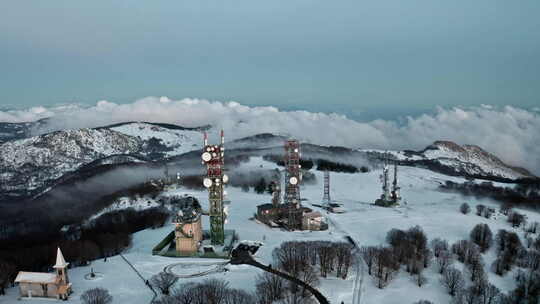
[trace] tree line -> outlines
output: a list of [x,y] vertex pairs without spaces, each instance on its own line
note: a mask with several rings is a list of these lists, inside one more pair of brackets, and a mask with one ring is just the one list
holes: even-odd
[[164,225],[169,216],[168,211],[161,208],[152,208],[142,211],[136,211],[132,209],[121,210],[108,213],[100,217],[89,226],[81,230],[79,235],[74,239],[59,238],[47,241],[48,243],[24,247],[25,241],[21,241],[21,245],[8,249],[0,249],[0,295],[14,280],[18,271],[29,271],[46,272],[51,271],[55,261],[57,248],[61,248],[66,259],[72,267],[86,265],[92,260],[109,257],[119,253],[124,249],[131,245],[131,234],[150,227],[160,227]]

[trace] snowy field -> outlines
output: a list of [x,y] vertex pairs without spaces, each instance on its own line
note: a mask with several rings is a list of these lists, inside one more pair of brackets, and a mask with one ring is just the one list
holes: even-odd
[[[497,214],[491,220],[474,215],[475,206],[480,203],[492,207],[499,207],[495,202],[462,197],[458,194],[439,192],[436,188],[447,180],[461,182],[465,179],[446,176],[422,169],[400,167],[400,183],[405,204],[396,208],[381,208],[371,204],[381,193],[379,181],[380,170],[362,174],[331,173],[331,196],[334,201],[343,203],[346,214],[326,214],[330,220],[330,230],[319,232],[288,232],[272,229],[251,220],[258,204],[270,202],[270,195],[258,195],[253,192],[245,193],[237,188],[228,188],[228,197],[232,201],[227,229],[235,229],[239,234],[241,240],[258,240],[266,243],[257,254],[257,259],[266,264],[271,263],[272,250],[286,240],[331,240],[342,241],[347,234],[353,237],[360,246],[384,244],[386,233],[392,228],[407,229],[415,225],[421,225],[430,240],[437,237],[445,238],[451,243],[461,239],[468,239],[470,231],[477,223],[487,223],[495,235],[498,229],[513,230],[505,218]],[[149,303],[153,295],[141,280],[119,255],[106,260],[94,261],[90,266],[70,269],[69,273],[75,293],[70,298],[69,303],[80,303],[79,295],[91,287],[106,287],[114,297],[114,303],[129,303],[138,304]],[[439,282],[437,267],[433,265],[424,272],[429,282],[422,287],[418,287],[409,275],[402,270],[384,290],[377,289],[371,277],[366,274],[362,290],[362,304],[411,304],[420,299],[426,299],[436,303],[450,303],[450,298]],[[151,248],[172,230],[172,225],[158,229],[141,231],[133,236],[133,246],[123,254],[145,278],[149,278],[170,264],[190,261],[197,263],[220,262],[220,260],[184,259],[151,256]],[[177,284],[214,277],[227,280],[231,287],[254,291],[255,287],[255,278],[260,271],[249,266],[227,266],[229,271],[192,279],[181,279]],[[353,267],[347,280],[330,277],[321,281],[320,289],[332,303],[352,303],[353,287],[356,274]],[[307,206],[311,203],[319,204],[323,195],[322,191],[323,172],[314,171],[317,177],[317,184],[304,186],[301,192]],[[515,287],[512,272],[501,278],[486,269],[491,282],[505,292]],[[255,168],[274,169],[276,165],[257,158],[241,166],[246,170]],[[10,288],[6,297],[0,297],[0,303],[13,304],[18,302],[18,288]],[[195,195],[207,209],[207,192],[190,192],[180,189],[170,193]],[[461,214],[458,209],[464,201],[471,205],[473,212],[467,215]],[[86,281],[85,276],[92,268],[103,276],[99,279]],[[496,258],[493,249],[483,255],[487,267]],[[540,221],[540,214],[524,211],[530,221]],[[206,228],[210,224],[205,216],[203,223]],[[456,263],[457,268],[464,267]]]

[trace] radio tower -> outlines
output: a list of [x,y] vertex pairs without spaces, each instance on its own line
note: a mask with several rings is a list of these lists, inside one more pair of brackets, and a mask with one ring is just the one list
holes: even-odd
[[285,194],[284,201],[288,209],[288,225],[290,229],[297,229],[301,224],[298,216],[300,209],[300,195],[299,182],[301,181],[300,164],[300,146],[298,140],[289,140],[285,142],[285,154],[284,163],[286,168],[285,181]]
[[381,177],[382,183],[383,184],[382,189],[383,190],[382,199],[386,201],[386,202],[390,201],[390,192],[389,177],[389,173],[388,160],[386,157],[384,161],[383,173]]
[[208,189],[209,195],[209,208],[211,243],[214,245],[223,245],[225,237],[224,232],[224,228],[225,216],[223,200],[224,200],[224,184],[228,182],[228,176],[224,174],[224,133],[222,129],[221,134],[221,141],[220,145],[209,145],[207,134],[204,132],[204,145],[202,159],[207,168],[207,175],[202,184]]
[[324,173],[324,186],[323,205],[330,207],[331,200],[330,195],[330,175],[328,170],[325,170]]
[[394,177],[392,189],[392,195],[393,199],[395,202],[399,202],[401,199],[400,192],[400,188],[398,185],[398,171],[397,160],[394,164]]

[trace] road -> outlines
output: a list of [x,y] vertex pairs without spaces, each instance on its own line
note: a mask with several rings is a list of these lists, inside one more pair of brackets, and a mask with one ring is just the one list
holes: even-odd
[[328,221],[334,226],[337,231],[345,235],[345,239],[355,247],[353,253],[356,258],[356,263],[354,264],[356,269],[356,277],[353,286],[353,300],[351,304],[361,304],[362,302],[364,291],[365,269],[365,265],[360,255],[360,249],[357,242],[346,230],[342,229],[340,225],[334,221],[333,221],[331,217],[327,216]]

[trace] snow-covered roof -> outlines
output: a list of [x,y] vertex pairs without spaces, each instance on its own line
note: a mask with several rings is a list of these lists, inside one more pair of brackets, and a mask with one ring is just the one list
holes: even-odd
[[57,255],[56,264],[52,267],[56,269],[62,268],[66,268],[69,264],[68,262],[67,264],[60,249],[59,247],[57,250]]
[[30,272],[26,272],[20,271],[22,272],[19,272],[15,280],[15,282],[20,283],[55,283],[57,278],[56,274],[52,273],[44,273]]
[[317,211],[312,211],[314,212],[309,212],[304,214],[305,217],[308,218],[317,218],[322,217],[321,213]]

